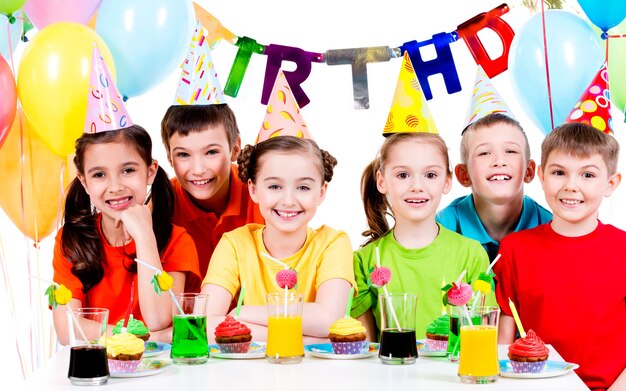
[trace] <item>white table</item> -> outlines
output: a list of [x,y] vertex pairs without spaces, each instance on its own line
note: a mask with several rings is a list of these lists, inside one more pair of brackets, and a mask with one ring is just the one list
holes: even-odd
[[[306,356],[302,363],[287,365],[269,364],[264,359],[250,360],[229,360],[210,358],[206,364],[197,366],[183,366],[173,365],[166,368],[164,372],[152,376],[133,378],[111,378],[101,389],[142,391],[151,390],[164,390],[179,391],[196,390],[201,391],[258,390],[284,391],[307,390],[321,391],[341,389],[345,391],[376,390],[382,391],[393,390],[497,390],[516,391],[563,390],[572,391],[588,389],[574,372],[559,377],[540,379],[525,379],[499,378],[496,383],[484,385],[472,385],[462,384],[457,375],[458,366],[449,362],[444,358],[419,357],[415,364],[397,366],[383,365],[377,357],[354,360],[330,360]],[[67,380],[69,357],[69,348],[63,348],[42,368],[26,381],[26,387],[35,390],[50,389],[55,390],[78,389]],[[563,360],[550,345],[550,360]],[[506,346],[499,346],[500,358],[506,358]],[[163,353],[162,358],[167,358],[169,353]]]

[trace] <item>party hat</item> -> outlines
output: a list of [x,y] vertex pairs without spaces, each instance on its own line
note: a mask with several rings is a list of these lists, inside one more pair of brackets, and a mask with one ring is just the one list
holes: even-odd
[[566,120],[567,123],[578,122],[591,125],[599,130],[609,134],[613,134],[612,123],[612,118],[610,112],[610,97],[607,66],[605,62],[604,64],[591,83],[585,90],[568,116]]
[[306,125],[300,113],[300,109],[295,99],[282,70],[279,70],[267,106],[265,118],[262,124],[256,143],[261,142],[273,137],[280,136],[293,136],[301,138],[311,138]]
[[475,82],[470,105],[466,116],[464,129],[480,119],[490,114],[499,113],[503,114],[515,120],[515,118],[509,108],[501,97],[480,65],[479,64],[477,71]]
[[183,63],[182,70],[174,103],[176,105],[208,105],[225,103],[223,91],[219,82],[206,37],[202,25],[198,22],[190,43],[187,55]]
[[408,52],[405,52],[391,108],[382,134],[386,136],[393,133],[398,133],[421,132],[438,134],[436,126],[427,105],[425,97],[423,93],[411,62]]
[[96,133],[130,127],[133,123],[124,105],[123,100],[116,87],[98,47],[94,43],[92,54],[92,64],[89,89],[85,127],[85,133]]

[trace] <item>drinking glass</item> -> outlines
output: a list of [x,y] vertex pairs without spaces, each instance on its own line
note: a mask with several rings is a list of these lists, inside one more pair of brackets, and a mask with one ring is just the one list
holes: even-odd
[[417,295],[406,293],[392,293],[390,294],[384,294],[379,296],[381,312],[381,332],[379,352],[379,358],[385,364],[413,364],[418,356],[415,329]]
[[295,293],[274,292],[266,295],[268,312],[268,335],[266,349],[266,358],[268,362],[275,363],[296,363],[301,362],[304,355],[304,350],[302,332],[302,316],[303,296],[299,293]]
[[497,338],[498,321],[500,309],[497,307],[481,306],[468,309],[469,320],[466,315],[460,317],[460,329],[461,347],[458,374],[463,383],[478,384],[494,383],[497,380],[499,373]]
[[208,294],[194,293],[182,293],[174,295],[176,302],[172,304],[173,318],[173,330],[171,351],[170,356],[174,364],[186,364],[190,365],[207,363],[209,355],[206,328],[207,319],[206,312],[206,306],[208,298]]
[[110,376],[106,351],[106,334],[109,310],[104,308],[68,308],[67,314],[70,348],[70,357],[68,377],[72,385],[101,385],[106,384]]

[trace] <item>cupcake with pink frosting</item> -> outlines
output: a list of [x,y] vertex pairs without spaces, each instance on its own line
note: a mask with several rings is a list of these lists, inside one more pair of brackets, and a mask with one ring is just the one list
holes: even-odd
[[251,331],[248,327],[231,316],[227,315],[224,321],[219,324],[214,331],[215,339],[222,353],[247,353],[251,345],[252,341]]
[[541,339],[536,334],[533,330],[529,330],[524,338],[517,339],[514,343],[509,346],[508,355],[512,366],[515,372],[520,373],[537,373],[543,371],[547,359],[549,355],[549,351]]

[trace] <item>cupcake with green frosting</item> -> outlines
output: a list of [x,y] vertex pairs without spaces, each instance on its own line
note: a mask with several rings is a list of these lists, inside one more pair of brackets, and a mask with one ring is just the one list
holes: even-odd
[[428,349],[432,351],[446,351],[448,342],[448,336],[450,328],[450,322],[448,314],[441,316],[437,318],[426,327],[426,339],[425,344]]
[[[132,314],[131,314],[128,322],[126,332],[132,334],[145,341],[149,339],[150,335],[150,331],[142,321],[133,318]],[[124,319],[122,319],[115,324],[117,325],[113,328],[112,332],[114,335],[122,333],[122,328],[124,323]]]

